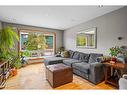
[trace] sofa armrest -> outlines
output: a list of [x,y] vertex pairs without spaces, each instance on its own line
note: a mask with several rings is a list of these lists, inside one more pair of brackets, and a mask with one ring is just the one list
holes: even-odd
[[119,81],[119,89],[127,89],[127,79],[123,78],[120,78]]
[[101,82],[102,80],[103,82],[104,76],[104,65],[101,63],[96,62],[94,63],[90,63],[90,69],[89,76],[89,80],[95,84],[97,84]]
[[127,79],[127,74],[124,74],[122,77],[126,79]]
[[44,61],[45,66],[50,65],[62,63],[65,58],[59,57],[47,57],[49,58],[45,58]]

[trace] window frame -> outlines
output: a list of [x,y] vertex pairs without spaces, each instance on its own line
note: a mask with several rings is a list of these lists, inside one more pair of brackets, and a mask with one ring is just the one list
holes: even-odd
[[[54,32],[45,31],[41,30],[37,30],[25,29],[18,29],[18,34],[20,39],[21,37],[21,33],[25,32],[23,33],[36,32],[43,32],[45,36],[46,35],[47,35],[51,36],[49,35],[53,36],[53,49],[47,49],[44,51],[48,51],[48,52],[53,50],[53,54],[55,54],[56,50],[56,33]],[[24,51],[22,50],[21,49],[21,39],[18,43],[18,52],[20,51]]]

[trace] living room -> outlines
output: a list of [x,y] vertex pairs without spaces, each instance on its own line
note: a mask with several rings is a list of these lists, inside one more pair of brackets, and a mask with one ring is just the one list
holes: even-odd
[[[127,67],[126,63],[127,51],[127,29],[126,25],[127,25],[126,19],[127,15],[127,6],[0,6],[0,25],[1,31],[0,40],[0,49],[1,53],[0,60],[0,66],[1,70],[0,81],[1,87],[3,90],[8,89],[26,89],[53,90],[51,89],[60,90],[110,90],[127,89],[127,78]],[[6,49],[10,54],[10,48],[12,53],[16,52],[20,61],[13,59],[14,64],[10,67],[10,61],[7,60],[8,58],[3,51],[7,54]],[[9,36],[14,33],[12,32],[16,33],[15,36]],[[114,80],[108,80],[109,76]],[[8,72],[5,76],[4,70]],[[5,45],[2,41],[6,42],[8,43]],[[15,42],[7,42],[13,40]]]

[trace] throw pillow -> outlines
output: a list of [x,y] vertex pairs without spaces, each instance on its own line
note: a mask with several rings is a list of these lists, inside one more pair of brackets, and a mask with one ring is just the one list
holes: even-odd
[[80,53],[79,61],[80,60],[84,62],[88,63],[89,58],[89,54],[84,53]]
[[124,55],[118,55],[117,57],[117,61],[123,63],[125,63],[125,59]]
[[76,50],[73,56],[73,59],[79,60],[80,55],[81,54],[77,51]]
[[75,52],[71,50],[69,50],[70,59],[71,57],[72,59]]
[[55,57],[61,57],[61,54],[56,54]]
[[71,57],[70,56],[69,51],[64,51],[62,55],[62,57],[67,58]]
[[88,63],[93,63],[97,62],[97,58],[103,56],[103,54],[94,53],[90,53],[90,55]]
[[112,60],[111,59],[111,57],[109,56],[102,56],[97,58],[97,62],[104,62]]

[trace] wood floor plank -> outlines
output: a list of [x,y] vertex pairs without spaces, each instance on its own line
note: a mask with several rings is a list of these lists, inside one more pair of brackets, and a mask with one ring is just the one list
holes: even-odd
[[[14,89],[12,90],[17,89],[39,89],[46,90],[50,89],[49,90],[53,89],[49,84],[45,78],[45,68],[44,64],[31,64],[33,65],[29,65],[18,70],[18,75],[15,76],[10,78],[7,80],[7,84],[5,88],[3,89]],[[112,87],[114,86],[108,85],[103,82],[97,85],[95,85],[88,81],[78,76],[74,75],[73,78],[73,82],[69,83],[59,87],[55,88],[55,90],[80,90],[95,89],[93,90],[97,89],[98,91],[98,89],[105,90],[113,90],[116,88]]]

